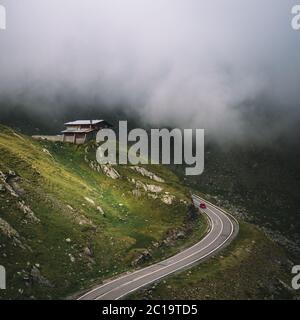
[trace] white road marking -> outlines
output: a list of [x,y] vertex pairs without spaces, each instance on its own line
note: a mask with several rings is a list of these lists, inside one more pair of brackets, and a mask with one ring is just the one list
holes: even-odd
[[[216,238],[211,242],[207,245],[199,250],[175,262],[156,270],[134,279],[119,286],[110,290],[96,298],[95,300],[100,300],[100,298],[106,295],[111,292],[121,288],[127,285],[137,281],[151,275],[164,270],[183,261],[188,259],[193,256],[200,253],[200,252],[204,250],[216,241],[221,234],[223,230],[223,223],[219,216],[215,214],[212,210],[208,209],[209,210],[216,215],[216,216],[221,222],[222,226],[221,230]],[[183,266],[179,268],[171,271],[171,273],[172,273],[180,269],[186,267],[184,266]],[[148,283],[147,284],[154,282],[161,278],[160,276],[159,278],[155,279]],[[143,286],[146,285],[145,283]]]
[[[227,238],[226,240],[213,250],[203,256],[198,259],[195,260],[176,269],[174,269],[167,273],[149,282],[135,288],[116,298],[115,300],[118,300],[132,292],[133,292],[145,286],[169,275],[170,274],[174,273],[179,270],[184,269],[190,265],[194,264],[199,261],[210,255],[215,251],[227,241]],[[182,261],[187,259],[192,256],[197,254],[203,250],[201,250],[200,250],[191,255],[187,256],[186,258],[181,260]],[[218,239],[217,237],[214,241],[209,244],[209,246]],[[218,236],[219,237],[222,231],[221,231]],[[181,262],[179,261],[175,263],[174,264]],[[205,248],[202,249],[204,250]]]
[[[93,289],[77,299],[80,300],[89,295],[110,285],[127,277],[131,277],[139,273],[144,272],[148,269],[155,267],[167,262],[173,262],[170,264],[162,267],[158,269],[148,273],[122,284],[119,286],[111,289],[97,297],[95,300],[99,300],[106,295],[110,293],[133,283],[139,280],[152,275],[153,274],[158,273],[181,262],[190,258],[191,257],[200,253],[211,245],[218,240],[224,229],[224,225],[222,219],[211,208],[206,208],[217,217],[216,226],[220,220],[221,224],[221,229],[218,235],[209,244],[197,251],[174,262],[174,257],[149,266],[144,268],[122,276]],[[232,222],[227,215],[230,215],[236,222],[238,226],[237,220],[231,215],[225,212],[209,202],[199,197],[200,196],[193,195],[193,202],[199,202],[199,200],[209,203],[212,207],[220,213],[229,221],[231,226],[231,230],[229,236],[227,236],[225,240],[214,249],[203,256],[184,265],[170,271],[148,282],[138,286],[131,290],[127,291],[123,294],[114,299],[120,299],[128,294],[137,290],[142,287],[146,286],[177,271],[185,268],[202,260],[206,257],[212,254],[227,242],[231,237],[234,231],[234,227]],[[212,231],[214,230],[215,224],[211,217],[207,215],[211,223],[211,228],[207,235],[197,243],[191,247],[182,252],[177,254],[178,255],[190,250],[197,246],[201,245],[207,237],[211,235]]]
[[[131,273],[124,275],[98,287],[93,289],[80,297],[77,299],[79,300],[83,299],[86,296],[109,285],[113,284],[115,282],[125,278],[141,272],[160,264],[160,263],[164,263],[165,259],[164,261],[160,261],[159,263],[148,266],[142,269],[137,270]],[[209,218],[211,221],[212,227],[209,233],[202,239],[199,242],[188,248],[185,250],[190,250],[195,247],[197,246],[207,238],[211,234],[211,230],[212,230],[214,226],[214,222]],[[180,254],[179,252],[178,254]],[[166,260],[168,260],[167,258]]]

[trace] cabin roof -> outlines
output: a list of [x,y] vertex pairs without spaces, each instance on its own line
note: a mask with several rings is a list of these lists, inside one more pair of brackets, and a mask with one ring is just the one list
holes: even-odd
[[92,125],[99,124],[97,123],[105,122],[105,120],[78,120],[74,121],[65,123],[66,126],[71,125],[90,125],[92,122]]

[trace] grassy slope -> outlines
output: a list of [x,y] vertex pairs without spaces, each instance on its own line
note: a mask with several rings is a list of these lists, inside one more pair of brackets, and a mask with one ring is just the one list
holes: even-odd
[[[159,184],[141,176],[124,166],[117,168],[124,178],[117,180],[113,180],[92,170],[84,160],[84,147],[57,143],[38,142],[17,133],[6,127],[0,127],[0,170],[5,173],[12,169],[21,177],[20,186],[27,192],[21,197],[42,222],[37,224],[26,221],[23,213],[18,206],[18,200],[6,192],[0,192],[0,216],[19,232],[21,241],[25,248],[18,246],[0,232],[0,264],[6,267],[8,275],[8,290],[0,292],[1,298],[53,298],[64,297],[98,281],[115,275],[131,268],[131,263],[141,251],[166,237],[169,230],[187,228],[186,206],[178,201],[170,207],[160,201],[144,197],[137,199],[131,195],[132,185],[126,178],[134,178],[147,183]],[[278,278],[285,283],[290,284],[290,268],[284,253],[252,225],[242,223],[241,232],[236,241],[219,256],[199,266],[168,279],[157,286],[151,293],[141,292],[134,297],[167,298],[241,298],[292,297],[292,293],[282,285]],[[201,219],[193,225],[193,230],[188,239],[177,241],[175,247],[162,247],[152,252],[152,262],[174,253],[181,248],[195,242],[205,230],[206,224]],[[164,166],[146,167],[165,179],[164,190],[176,195],[178,199],[187,200],[188,190],[181,184],[179,179]],[[40,272],[55,286],[50,288],[35,282],[27,286],[24,277],[37,262],[40,266]],[[92,199],[106,211],[103,217],[84,197]],[[88,245],[94,253],[91,258],[84,254],[84,249]],[[69,253],[75,258],[75,262],[71,261]],[[71,243],[64,240],[71,238]]]
[[[0,126],[0,168],[1,172],[15,171],[21,178],[19,184],[25,191],[22,199],[42,222],[36,223],[28,221],[18,206],[19,200],[6,191],[0,193],[0,217],[9,223],[19,234],[23,249],[0,231],[0,264],[7,268],[7,290],[0,292],[1,298],[54,298],[63,297],[82,289],[98,281],[115,275],[131,268],[131,263],[145,248],[149,248],[155,242],[162,241],[170,230],[187,228],[187,205],[181,203],[179,199],[188,201],[188,190],[183,187],[176,176],[163,166],[154,166],[150,168],[168,182],[160,184],[164,189],[178,198],[172,205],[163,204],[159,199],[150,199],[146,196],[136,199],[131,192],[134,188],[127,178],[134,178],[148,183],[159,184],[142,176],[126,167],[117,167],[123,178],[118,180],[113,180],[91,169],[84,160],[84,146],[77,146],[58,143],[38,142],[19,134],[8,128]],[[195,225],[196,232],[191,232],[188,240],[177,241],[176,248],[163,247],[153,250],[153,260],[161,258],[196,240],[205,230],[205,223],[199,220]],[[24,280],[34,264],[38,264],[42,275],[50,281],[53,287],[48,287],[35,282],[28,284]],[[90,247],[93,254],[91,258],[84,253],[85,247]],[[106,212],[104,216],[96,210],[98,204]],[[96,205],[90,204],[84,197],[92,199]],[[65,240],[69,238],[71,242]]]
[[[229,210],[236,212],[247,221],[268,229],[274,234],[272,238],[285,246],[293,260],[299,260],[300,254],[299,246],[300,242],[300,218],[299,201],[300,183],[299,148],[292,148],[282,143],[272,147],[261,147],[248,145],[222,149],[220,146],[210,145],[206,147],[204,172],[201,176],[187,177],[186,184],[202,193],[218,197],[217,204],[225,207]],[[280,238],[281,234],[290,241],[288,245]],[[181,168],[177,168],[177,174],[180,174]]]
[[266,238],[262,232],[252,225],[244,222],[240,224],[240,233],[231,246],[226,249],[219,255],[190,270],[169,278],[151,288],[145,289],[135,294],[130,298],[137,299],[243,299],[291,299],[298,293],[288,288],[291,282],[291,266],[287,264],[287,259],[281,248]]

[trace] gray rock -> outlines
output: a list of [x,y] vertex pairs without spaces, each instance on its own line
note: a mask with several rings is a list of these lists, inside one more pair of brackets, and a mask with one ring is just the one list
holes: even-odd
[[119,179],[121,177],[119,173],[118,173],[116,169],[115,169],[110,165],[100,165],[100,167],[104,174],[109,177],[113,179]]
[[145,191],[146,193],[147,189],[147,186],[143,183],[142,182],[137,180],[136,182],[133,178],[133,183],[135,183],[136,187],[138,188],[136,189],[141,189]]
[[163,183],[165,182],[164,180],[155,174],[142,167],[136,166],[132,166],[130,167],[133,171],[134,170],[139,173],[143,176],[145,176],[155,181]]
[[173,202],[175,198],[175,196],[167,194],[164,194],[161,199],[163,203],[168,204],[166,205],[171,205]]
[[24,201],[19,201],[18,203],[19,207],[25,215],[25,218],[31,222],[34,223],[40,223],[40,219],[36,217],[34,213],[29,206],[26,205]]
[[103,209],[102,210],[101,206],[97,206],[97,208],[96,208],[98,212],[99,212],[103,215],[105,215],[105,213]]
[[20,240],[20,236],[18,232],[7,222],[4,219],[0,218],[0,233],[1,233],[8,238],[12,240],[14,244],[18,245],[22,248],[25,248],[22,244]]
[[93,256],[91,249],[89,247],[85,247],[83,253],[84,251],[84,254],[90,257]]
[[185,239],[186,236],[184,232],[182,231],[181,231],[177,233],[175,237],[176,241],[177,240]]
[[152,256],[149,250],[145,250],[139,257],[132,262],[132,266],[136,266],[145,262],[151,258]]
[[37,283],[43,286],[49,287],[53,287],[53,286],[48,279],[47,279],[43,276],[41,274],[40,270],[35,266],[33,266],[30,272],[30,278],[32,281],[33,282]]
[[150,184],[147,184],[146,187],[147,187],[147,191],[154,193],[158,193],[162,192],[163,188],[159,186]]
[[0,172],[0,181],[2,181],[2,183],[7,191],[13,196],[17,198],[20,196],[15,192],[15,191],[13,187],[9,184],[7,180],[8,178],[8,176],[1,171]]

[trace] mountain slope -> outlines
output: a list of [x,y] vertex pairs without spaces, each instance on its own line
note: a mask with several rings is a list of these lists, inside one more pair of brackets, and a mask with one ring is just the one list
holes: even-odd
[[[206,146],[205,153],[205,170],[201,176],[187,177],[185,183],[194,189],[209,196],[212,201],[236,214],[240,217],[263,228],[270,237],[285,247],[293,260],[299,260],[300,254],[300,218],[299,202],[300,182],[300,171],[299,160],[300,150],[298,146],[281,141],[276,145],[263,146],[247,145],[238,145],[224,148],[211,144]],[[175,169],[178,175],[182,169],[178,167]]]
[[208,260],[202,264],[191,269],[169,278],[149,288],[140,291],[130,296],[133,299],[217,299],[299,299],[299,292],[291,288],[291,269],[293,265],[287,258],[282,249],[271,241],[259,230],[253,225],[241,221],[239,235],[229,247],[224,250],[221,254],[212,259]]
[[[94,160],[96,147],[92,142],[86,146],[77,146],[59,143],[39,142],[20,134],[9,128],[0,126],[0,264],[5,266],[7,271],[7,289],[0,292],[1,298],[61,298],[84,288],[100,280],[171,254],[199,238],[206,228],[206,222],[202,219],[194,219],[188,212],[189,193],[174,174],[164,166],[150,166],[146,170],[125,166],[113,168],[100,168]],[[114,173],[121,176],[116,180],[106,175],[114,177]],[[149,170],[157,175],[149,178]]]

